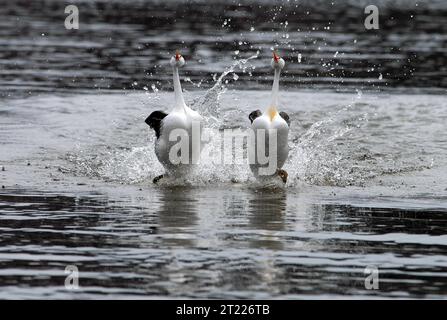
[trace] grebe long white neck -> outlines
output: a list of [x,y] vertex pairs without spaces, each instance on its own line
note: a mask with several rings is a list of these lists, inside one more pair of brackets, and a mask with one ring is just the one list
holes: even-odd
[[274,107],[278,107],[278,101],[279,85],[279,81],[281,69],[279,68],[275,68],[274,71],[274,79],[272,89],[271,99],[271,103],[270,106]]
[[175,105],[174,110],[179,110],[177,111],[183,110],[186,106],[184,99],[182,90],[178,71],[179,67],[182,67],[185,63],[185,61],[183,57],[177,52],[176,51],[176,56],[172,57],[170,63],[173,68],[173,80],[175,99]]
[[186,105],[184,99],[178,72],[178,67],[174,66],[173,69],[173,80],[174,86],[175,102],[175,106],[178,107],[183,107]]
[[280,74],[285,65],[285,61],[281,58],[278,56],[276,52],[273,52],[273,58],[271,62],[271,65],[274,70],[274,79],[272,88],[271,101],[270,105],[267,108],[265,112],[267,112],[270,116],[272,118],[276,115],[278,106],[279,83]]

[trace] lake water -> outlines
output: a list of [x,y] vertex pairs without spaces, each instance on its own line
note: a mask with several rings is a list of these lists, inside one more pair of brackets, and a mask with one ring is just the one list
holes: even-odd
[[[447,291],[447,154],[446,48],[447,30],[444,22],[447,7],[442,1],[406,2],[375,1],[381,11],[381,30],[364,31],[362,5],[353,1],[284,3],[276,6],[264,1],[217,2],[129,2],[75,1],[80,10],[80,29],[68,31],[63,26],[65,1],[5,2],[0,8],[0,66],[0,298],[7,298],[317,298],[445,298]],[[270,50],[276,43],[287,64],[281,80],[280,106],[292,119],[290,138],[291,153],[285,167],[290,176],[285,188],[263,188],[253,178],[247,165],[201,165],[194,177],[152,185],[152,179],[163,172],[153,150],[154,134],[143,121],[152,110],[170,110],[174,101],[168,58],[179,47],[188,63],[180,72],[188,104],[210,119],[208,125],[219,130],[249,127],[248,113],[269,103],[272,74],[269,68]],[[65,289],[65,268],[71,264],[79,269],[79,290]],[[365,287],[365,267],[379,269],[379,290],[369,290]]]

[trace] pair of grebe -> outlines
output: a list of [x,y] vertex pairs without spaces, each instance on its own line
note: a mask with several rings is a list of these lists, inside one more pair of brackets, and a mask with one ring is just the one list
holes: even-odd
[[[195,160],[199,159],[201,148],[201,135],[193,134],[194,126],[198,126],[200,130],[204,120],[200,114],[187,106],[184,100],[179,77],[178,69],[184,65],[185,61],[178,51],[170,61],[173,70],[173,79],[175,99],[175,105],[171,112],[153,111],[145,121],[156,133],[155,152],[158,159],[165,169],[167,175],[179,176],[184,174],[192,168]],[[268,138],[259,140],[256,134],[259,129],[266,133],[276,131],[275,156],[276,170],[268,174],[260,174],[260,169],[266,166],[260,163],[256,158],[254,162],[250,163],[250,168],[257,179],[280,177],[284,184],[287,180],[287,172],[282,168],[288,156],[289,151],[288,142],[288,136],[290,120],[286,112],[278,112],[278,97],[280,72],[285,67],[285,61],[274,51],[271,66],[274,70],[274,78],[270,105],[262,112],[258,110],[252,112],[248,115],[256,138],[251,142],[255,150],[264,143],[265,155],[273,153],[268,148]],[[183,132],[188,142],[187,162],[172,161],[172,148],[178,141],[171,141],[170,135],[176,131]],[[157,183],[164,175],[154,178],[153,182]]]

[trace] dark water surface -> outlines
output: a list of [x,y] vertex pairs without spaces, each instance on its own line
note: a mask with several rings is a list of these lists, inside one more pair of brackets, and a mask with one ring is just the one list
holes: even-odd
[[[359,207],[350,205],[312,204],[299,194],[250,191],[182,189],[160,189],[140,192],[134,199],[123,198],[113,199],[101,194],[78,195],[46,193],[35,194],[25,190],[10,191],[0,196],[2,214],[1,229],[1,298],[20,297],[68,297],[72,298],[121,297],[265,298],[328,297],[342,296],[385,297],[442,297],[447,290],[446,279],[445,230],[447,223],[445,209],[428,211]],[[81,271],[80,292],[71,292],[63,287],[65,265],[76,264]],[[364,286],[364,270],[366,265],[380,265],[380,291],[366,290]]]
[[[195,83],[208,87],[213,84],[212,75],[219,74],[237,58],[246,58],[259,52],[260,59],[254,61],[255,70],[239,75],[236,88],[263,88],[271,82],[268,76],[271,48],[276,46],[289,64],[283,75],[282,84],[294,88],[364,89],[393,88],[414,88],[410,91],[447,89],[447,26],[445,22],[447,3],[441,0],[421,1],[410,0],[406,1],[377,0],[371,1],[196,1],[71,1],[79,7],[79,30],[66,30],[64,26],[66,1],[56,0],[12,1],[2,0],[0,8],[0,59],[1,73],[0,88],[2,95],[14,95],[22,93],[75,89],[134,89],[141,90],[145,87],[169,88],[170,75],[165,72],[167,57],[179,48],[189,61],[185,69],[186,75]],[[380,13],[379,30],[366,30],[364,26],[364,7],[369,4],[377,4]]]
[[[446,298],[447,292],[447,112],[446,89],[447,7],[444,1],[373,1],[380,9],[380,30],[364,31],[364,3],[356,1],[286,1],[274,5],[271,1],[185,1],[73,1],[80,9],[80,30],[65,30],[64,0],[31,1],[0,1],[0,285],[0,299],[21,298]],[[172,107],[171,74],[166,62],[177,47],[181,49],[188,62],[181,72],[187,103],[207,117],[215,117],[214,127],[221,129],[249,127],[248,112],[267,105],[272,76],[269,64],[271,49],[275,44],[287,62],[281,82],[280,106],[292,119],[290,138],[291,154],[284,168],[290,173],[285,189],[265,189],[254,181],[247,165],[215,165],[204,162],[197,175],[185,181],[171,181],[155,187],[150,180],[164,172],[153,151],[154,136],[143,121],[152,110],[168,110]],[[79,290],[64,288],[66,266],[79,268]],[[379,290],[365,288],[365,267],[376,267],[379,271]],[[221,82],[215,80],[227,69]]]

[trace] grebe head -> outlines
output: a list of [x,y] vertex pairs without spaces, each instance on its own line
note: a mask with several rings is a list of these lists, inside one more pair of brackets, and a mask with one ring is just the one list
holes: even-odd
[[285,61],[275,52],[277,51],[273,51],[273,59],[271,61],[271,66],[273,69],[277,69],[278,68],[279,70],[283,69],[285,65]]
[[185,61],[183,57],[179,52],[178,50],[177,50],[174,56],[171,58],[170,63],[172,67],[180,67],[184,66],[185,62]]

